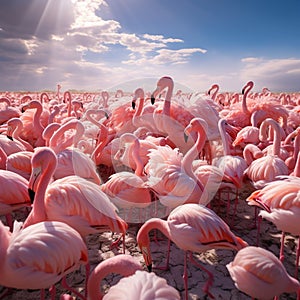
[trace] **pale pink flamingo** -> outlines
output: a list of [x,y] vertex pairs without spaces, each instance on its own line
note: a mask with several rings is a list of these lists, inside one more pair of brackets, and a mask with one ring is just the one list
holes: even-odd
[[193,144],[192,138],[187,142],[185,142],[183,136],[183,132],[185,128],[188,124],[194,117],[191,112],[186,109],[173,101],[171,106],[172,93],[173,94],[174,83],[171,77],[164,76],[158,80],[156,90],[152,93],[151,98],[152,103],[154,103],[156,97],[166,89],[167,90],[165,98],[163,102],[163,106],[157,107],[153,113],[153,118],[156,126],[159,130],[159,132],[169,137],[170,140],[179,148],[181,152],[185,154],[189,150]]
[[22,106],[22,112],[21,119],[23,123],[23,127],[21,135],[21,138],[29,142],[33,147],[44,146],[45,142],[42,137],[43,130],[48,124],[49,114],[49,110],[44,110],[42,104],[38,100],[33,100]]
[[299,281],[289,275],[281,261],[271,252],[259,247],[249,246],[239,250],[233,261],[226,265],[231,277],[233,280],[237,289],[256,299],[267,300],[278,296],[283,293],[291,293],[299,291],[300,287]]
[[48,185],[55,171],[57,160],[56,154],[50,148],[44,147],[40,147],[35,152],[32,158],[32,173],[28,184],[29,193],[34,200],[32,209],[24,224],[24,228],[41,221],[50,220],[64,222],[74,228],[84,237],[86,235],[104,231],[108,228],[113,232],[121,233],[124,236],[127,229],[127,223],[118,216],[116,212],[116,208],[105,193],[101,191],[98,185],[78,176],[69,176],[57,180]]
[[[138,270],[142,270],[141,265],[130,255],[120,254],[115,256],[108,258],[98,264],[90,274],[87,287],[88,291],[87,292],[89,300],[100,300],[104,298],[102,297],[107,295],[103,295],[101,291],[101,283],[104,278],[108,275],[112,273],[119,274],[123,276],[129,276],[134,274]],[[128,288],[131,286],[127,286],[127,290]]]
[[21,131],[22,133],[23,123],[20,118],[11,118],[7,123],[7,136],[13,140],[20,142],[24,147],[25,149],[23,150],[28,151],[33,151],[33,146],[29,143],[20,137]]
[[243,151],[243,156],[248,166],[255,160],[264,156],[264,155],[260,148],[253,144],[250,143],[246,145]]
[[[211,210],[204,206],[197,204],[184,204],[175,208],[169,215],[167,220],[163,220],[158,218],[153,218],[146,221],[138,231],[137,242],[143,255],[148,270],[152,271],[152,261],[150,247],[150,241],[148,233],[153,229],[158,229],[167,237],[177,245],[177,247],[185,251],[184,272],[183,276],[185,289],[185,299],[188,299],[187,272],[187,256],[190,251],[190,261],[208,273],[209,278],[204,288],[204,292],[211,296],[209,289],[213,283],[213,274],[194,260],[191,252],[201,253],[211,249],[226,249],[239,250],[248,245],[245,241],[233,234],[226,223]],[[168,253],[167,264],[168,266],[169,255]]]
[[[145,184],[144,177],[145,177],[143,172],[144,166],[139,154],[139,150],[140,146],[139,141],[136,137],[129,133],[121,135],[121,143],[126,140],[128,135],[131,140],[133,136],[134,141],[131,150],[132,153],[131,156],[133,160],[135,173],[125,171],[116,173],[110,176],[107,182],[101,185],[101,190],[107,194],[111,200],[118,208],[123,209],[129,209],[129,213],[128,218],[122,217],[128,222],[132,222],[131,218],[132,218],[131,210],[135,208],[142,209],[148,207],[151,203],[151,194],[149,188]],[[139,222],[141,222],[141,214],[139,217]]]
[[[18,108],[11,106],[11,100],[6,97],[1,97],[0,100],[0,125],[7,122],[10,119],[14,117],[18,117],[21,115],[21,111]],[[2,110],[1,105],[2,103],[5,106]]]
[[206,139],[206,133],[207,124],[202,118],[193,118],[185,130],[186,139],[192,132],[197,132],[197,140],[187,153],[183,156],[177,149],[172,149],[167,146],[159,146],[155,149],[150,150],[149,156],[150,158],[148,163],[145,167],[146,172],[148,175],[147,185],[157,194],[161,203],[166,207],[173,208],[184,203],[199,203],[206,205],[209,201],[208,194],[200,180],[197,178],[193,172],[192,165],[193,161],[202,149]]
[[[144,127],[148,128],[148,131],[151,132],[155,133],[159,133],[159,129],[156,126],[153,117],[153,113],[156,107],[157,106],[151,105],[150,107],[149,103],[146,107],[145,104],[145,96],[143,88],[139,88],[134,91],[134,96],[132,100],[132,106],[135,111],[134,115],[133,116],[132,122],[137,128]],[[136,102],[139,98],[137,109],[136,109],[135,110],[136,105]]]
[[61,124],[52,122],[53,123],[49,123],[43,131],[42,136],[42,137],[45,141],[45,146],[49,146],[49,144],[50,140],[56,130],[57,131],[61,126]]
[[[44,289],[49,288],[62,279],[68,274],[76,270],[88,262],[88,253],[86,245],[78,232],[63,222],[40,222],[21,230],[21,223],[14,223],[14,229],[12,233],[0,222],[0,234],[1,240],[0,249],[1,261],[0,270],[1,274],[0,281],[0,285],[12,288],[23,289]],[[43,291],[40,298],[44,299]],[[55,299],[53,294],[51,299]]]
[[0,169],[5,170],[6,168],[6,164],[7,156],[4,150],[0,147]]
[[[276,176],[281,175],[288,175],[288,169],[285,163],[282,159],[278,157],[280,150],[280,140],[278,134],[275,134],[273,145],[272,154],[268,154],[264,156],[253,161],[248,167],[245,171],[245,174],[249,179],[255,188],[262,188],[265,184],[274,180]],[[268,118],[261,124],[260,128],[260,132],[264,132],[267,126],[271,124],[275,127],[278,123],[272,119]]]
[[13,140],[12,137],[2,134],[0,134],[0,146],[2,149],[6,154],[7,155],[21,151],[25,151],[26,149],[22,143],[18,141]]
[[[75,147],[69,148],[68,147],[76,144],[82,136],[84,132],[84,126],[78,119],[73,119],[68,122],[62,125],[59,129],[55,131],[49,142],[49,147],[53,149],[57,155],[58,164],[54,173],[53,178],[57,179],[72,175],[77,175],[94,182],[98,184],[101,184],[101,179],[97,173],[96,166],[92,159],[87,155]],[[75,131],[69,136],[65,136],[69,130]]]
[[108,108],[109,93],[106,91],[102,91],[101,94],[102,99],[103,103],[103,105],[102,103],[103,108]]
[[[271,222],[274,223],[278,230],[282,230],[282,235],[280,253],[280,259],[283,260],[284,242],[285,231],[298,236],[300,235],[299,217],[300,215],[300,200],[299,196],[300,178],[291,176],[284,176],[277,178],[282,180],[276,180],[267,184],[261,189],[253,192],[246,200],[249,205],[253,205],[262,208],[259,215]],[[300,248],[300,244],[298,240],[298,245],[296,257],[296,274],[297,276]]]
[[239,104],[235,107],[231,107],[230,111],[226,114],[225,118],[229,124],[239,127],[243,128],[250,125],[251,116],[255,111],[262,110],[266,112],[268,118],[272,118],[277,121],[282,118],[286,118],[288,115],[286,109],[275,101],[273,101],[267,97],[259,100],[247,98],[254,85],[253,81],[249,81],[243,88],[242,91],[243,97],[241,105]]
[[288,138],[294,139],[294,143],[292,146],[292,154],[285,160],[285,164],[286,164],[289,170],[289,173],[293,172],[295,168],[297,162],[297,158],[299,153],[300,147],[300,127],[297,128],[299,129],[294,130],[286,139],[284,144],[283,147],[290,145],[289,141],[288,143]]
[[159,300],[163,299],[174,300],[180,300],[180,295],[178,291],[173,287],[168,284],[165,278],[161,278],[151,271],[151,273],[144,271],[137,270],[133,275],[126,277],[122,278],[116,285],[112,286],[107,294],[103,298],[103,300],[111,300],[116,299],[125,300],[129,299],[142,300]]
[[30,198],[28,194],[28,181],[20,175],[15,173],[11,171],[4,170],[0,170],[0,187],[1,191],[0,202],[0,215],[5,215],[7,220],[8,225],[12,228],[12,220],[11,213],[15,210],[19,209],[23,207],[30,207],[31,203]]

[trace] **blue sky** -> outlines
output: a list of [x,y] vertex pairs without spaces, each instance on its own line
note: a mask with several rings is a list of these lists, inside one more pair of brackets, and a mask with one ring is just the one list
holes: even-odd
[[195,91],[205,91],[214,83],[218,83],[221,91],[239,91],[248,80],[253,80],[257,91],[267,86],[271,91],[300,91],[300,0],[283,1],[201,0],[180,1],[176,0],[12,0],[1,0],[0,5],[0,90],[32,90],[55,89],[58,83],[62,84],[62,89],[97,90],[122,88],[130,92],[139,87],[152,90],[158,78],[167,75],[173,78],[177,86],[189,88]]

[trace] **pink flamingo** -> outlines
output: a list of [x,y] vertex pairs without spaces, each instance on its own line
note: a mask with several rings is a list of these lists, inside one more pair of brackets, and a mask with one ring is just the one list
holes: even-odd
[[166,279],[158,276],[152,272],[151,273],[144,271],[137,270],[133,275],[123,278],[117,284],[110,288],[109,292],[103,297],[104,300],[123,299],[123,300],[130,299],[156,300],[165,299],[179,300],[180,298],[179,292],[173,287],[167,284]]
[[209,201],[208,192],[204,189],[203,185],[195,175],[192,168],[192,163],[194,159],[199,153],[203,147],[206,137],[206,133],[207,124],[202,118],[194,118],[186,128],[185,133],[186,137],[193,132],[197,132],[197,140],[187,153],[183,156],[176,148],[174,150],[167,146],[159,146],[155,149],[150,150],[149,156],[150,158],[148,163],[145,167],[148,177],[147,185],[153,189],[158,196],[161,203],[165,206],[172,208],[184,203],[199,203],[206,205]]
[[[53,149],[57,154],[58,164],[54,173],[54,179],[64,178],[64,177],[72,175],[77,175],[84,178],[92,181],[97,184],[101,184],[101,180],[96,170],[96,166],[91,158],[87,155],[75,148],[66,148],[74,144],[75,145],[84,133],[84,127],[80,121],[75,119],[73,119],[63,125],[54,133],[49,142],[49,147]],[[65,137],[66,133],[70,130],[75,130],[75,133],[69,136]]]
[[255,299],[270,299],[283,293],[291,293],[296,292],[300,289],[300,285],[299,281],[289,275],[281,261],[271,252],[260,247],[248,246],[248,247],[241,249],[236,255],[233,261],[226,265],[231,277],[235,283],[235,286],[240,290]]
[[[121,143],[128,138],[127,137],[128,135],[131,140],[133,137],[134,141],[133,146],[131,150],[134,165],[135,173],[125,171],[116,173],[110,176],[108,181],[101,185],[101,190],[105,192],[116,206],[123,209],[144,208],[151,204],[151,195],[149,190],[145,184],[144,180],[143,167],[143,163],[140,157],[139,152],[139,141],[136,137],[129,133],[121,135]],[[131,215],[128,217],[131,218]]]
[[5,170],[6,168],[7,155],[6,154],[4,150],[0,147],[0,169]]
[[4,170],[0,170],[0,186],[1,190],[0,205],[0,215],[6,215],[8,225],[12,228],[12,220],[11,213],[15,210],[19,209],[23,207],[30,207],[31,203],[30,198],[28,194],[28,181],[20,175],[15,173],[11,171]]
[[54,173],[57,163],[57,157],[52,149],[45,147],[40,147],[35,152],[32,158],[32,174],[29,181],[29,193],[34,200],[32,209],[23,226],[25,228],[40,221],[51,220],[64,222],[74,228],[83,236],[104,231],[108,228],[113,232],[121,233],[124,236],[127,229],[127,223],[118,216],[116,212],[116,208],[111,202],[104,192],[101,191],[98,185],[78,176],[69,176],[55,181],[49,185],[49,183]]
[[102,91],[101,94],[102,99],[103,103],[102,105],[104,108],[108,108],[109,93],[106,91]]
[[3,135],[0,134],[0,146],[2,149],[6,154],[7,155],[21,151],[24,151],[25,149],[24,145],[18,141],[14,141],[11,137]]
[[41,101],[33,100],[26,104],[22,106],[22,116],[20,117],[23,123],[23,127],[21,135],[21,138],[29,142],[33,147],[44,146],[45,142],[42,137],[43,131],[47,124],[49,117],[49,111],[43,109],[43,105],[39,102]]
[[185,154],[189,150],[193,144],[192,139],[185,143],[183,136],[183,132],[185,128],[188,124],[194,117],[188,110],[177,104],[173,102],[171,107],[171,100],[173,92],[174,83],[171,77],[164,76],[158,80],[156,90],[152,93],[151,98],[152,103],[154,103],[156,97],[166,89],[167,89],[166,96],[163,103],[163,107],[157,107],[153,114],[153,118],[156,126],[163,135],[167,135],[172,142],[179,148],[181,152]]
[[21,131],[22,133],[23,123],[20,118],[11,118],[7,123],[8,126],[7,131],[7,136],[11,139],[19,142],[23,145],[25,149],[23,150],[28,151],[33,151],[33,146],[29,143],[20,137]]
[[[129,276],[134,274],[138,270],[142,270],[141,265],[130,255],[120,254],[115,256],[108,258],[97,265],[91,273],[89,277],[87,288],[88,290],[87,294],[89,300],[99,300],[103,299],[103,295],[101,292],[101,283],[104,278],[108,275],[113,273],[119,274],[123,276]],[[105,297],[108,297],[106,293]],[[129,287],[127,285],[127,290]]]
[[[12,234],[0,221],[0,236],[1,240],[0,249],[0,253],[2,261],[0,268],[1,275],[0,280],[0,285],[13,288],[22,289],[42,289],[49,288],[59,281],[67,275],[88,262],[88,253],[87,248],[79,233],[66,224],[61,222],[53,222],[47,221],[45,222],[40,222],[31,226],[21,230],[21,223],[14,223],[14,229]],[[43,292],[40,297],[44,299]],[[55,299],[53,294],[51,299]]]
[[[175,208],[170,214],[167,220],[163,220],[158,218],[152,218],[145,222],[139,230],[137,236],[137,241],[143,255],[148,270],[152,271],[152,261],[150,247],[150,242],[148,234],[152,229],[158,229],[167,237],[171,240],[181,249],[185,251],[184,270],[185,299],[188,299],[187,272],[187,255],[190,251],[190,261],[208,273],[209,278],[204,288],[204,292],[211,296],[209,289],[213,282],[213,274],[199,264],[193,259],[192,252],[200,253],[212,249],[228,249],[239,250],[248,245],[245,241],[233,234],[226,223],[211,210],[204,206],[197,204],[185,204]],[[168,254],[167,265],[168,265],[169,256]]]
[[[253,205],[262,208],[259,215],[271,222],[274,223],[278,230],[282,230],[282,235],[280,253],[280,258],[282,261],[284,257],[283,253],[284,247],[284,238],[285,232],[289,232],[292,234],[299,236],[300,234],[299,222],[298,222],[300,213],[299,196],[300,177],[284,176],[277,178],[283,180],[278,180],[268,183],[261,189],[253,192],[246,200],[249,205]],[[298,242],[296,261],[296,275],[298,271],[298,267],[300,243]]]
[[8,98],[4,97],[1,97],[0,100],[0,108],[2,103],[5,105],[4,109],[0,109],[0,125],[5,123],[10,119],[14,117],[20,117],[21,113],[21,111],[17,108],[11,106],[11,102]]
[[[255,188],[262,188],[265,184],[274,180],[276,176],[281,175],[288,175],[288,169],[283,160],[278,157],[280,150],[280,140],[278,134],[275,134],[272,153],[257,159],[252,162],[245,171],[245,175],[248,177]],[[271,124],[274,126],[279,126],[277,122],[272,119],[268,118],[262,124],[260,128],[260,132],[264,132],[267,126]]]

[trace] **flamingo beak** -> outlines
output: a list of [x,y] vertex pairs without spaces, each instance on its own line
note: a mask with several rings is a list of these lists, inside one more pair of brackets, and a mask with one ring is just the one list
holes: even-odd
[[35,195],[35,192],[31,189],[29,187],[28,192],[29,196],[31,201],[31,203],[33,203]]
[[188,140],[188,134],[187,136],[186,132],[184,132],[184,140],[186,144]]
[[135,101],[132,101],[132,109],[135,109],[136,105]]
[[7,134],[7,138],[11,140],[12,142],[13,140],[12,136],[8,135]]
[[153,94],[151,96],[151,103],[153,106],[155,102],[155,98]]
[[152,272],[152,264],[148,265],[147,264],[147,268],[149,272]]

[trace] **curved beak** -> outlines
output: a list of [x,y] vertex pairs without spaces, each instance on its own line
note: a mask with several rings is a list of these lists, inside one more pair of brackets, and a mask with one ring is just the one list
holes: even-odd
[[7,138],[11,140],[12,142],[13,140],[12,136],[8,135],[7,134]]
[[135,100],[132,100],[132,104],[131,102],[132,106],[132,109],[135,109],[136,105]]
[[32,189],[28,188],[28,193],[31,201],[31,205],[34,201],[35,193]]

